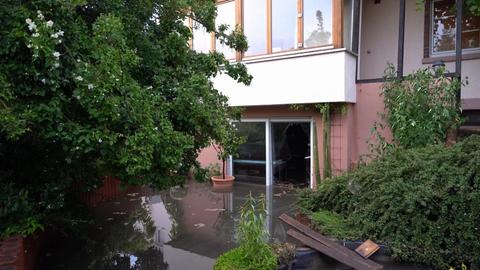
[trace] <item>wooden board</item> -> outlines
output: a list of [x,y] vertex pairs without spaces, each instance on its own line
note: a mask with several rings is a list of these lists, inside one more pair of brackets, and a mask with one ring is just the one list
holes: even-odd
[[376,270],[383,269],[383,266],[373,261],[361,257],[353,251],[345,247],[338,244],[324,236],[312,230],[308,227],[302,224],[296,220],[285,214],[283,214],[278,218],[302,233],[300,233],[291,229],[286,233],[300,241],[304,244],[336,260],[355,269],[362,270]]
[[380,247],[375,243],[369,239],[367,240],[355,249],[356,252],[361,256],[366,259],[373,255],[374,253],[380,249]]

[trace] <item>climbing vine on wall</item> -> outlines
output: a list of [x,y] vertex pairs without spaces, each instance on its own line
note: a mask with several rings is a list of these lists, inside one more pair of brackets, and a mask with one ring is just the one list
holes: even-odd
[[[308,111],[313,107],[314,111],[320,113],[322,116],[323,130],[322,128],[323,146],[323,178],[330,178],[332,175],[331,148],[331,117],[334,112],[338,111],[343,116],[347,111],[348,106],[344,103],[318,103],[311,106],[300,104],[293,104],[289,107],[294,111],[303,110]],[[318,155],[318,147],[316,130],[316,126],[315,126],[313,142],[314,146],[314,151],[313,155],[314,159],[314,167],[316,179],[321,179],[320,174]]]

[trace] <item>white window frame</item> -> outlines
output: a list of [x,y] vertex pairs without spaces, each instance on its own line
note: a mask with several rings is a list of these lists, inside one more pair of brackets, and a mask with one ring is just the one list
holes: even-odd
[[[266,145],[265,149],[266,153],[266,183],[265,183],[267,187],[273,185],[273,175],[272,152],[272,144],[273,146],[272,138],[271,123],[287,122],[310,123],[310,165],[309,186],[313,189],[313,177],[314,169],[313,150],[314,152],[313,143],[313,134],[314,122],[312,117],[301,117],[303,118],[295,117],[290,118],[274,117],[271,118],[243,118],[239,121],[235,121],[242,123],[247,123],[251,122],[256,123],[260,122],[265,123],[265,135]],[[231,155],[228,160],[228,173],[233,176],[233,159]]]

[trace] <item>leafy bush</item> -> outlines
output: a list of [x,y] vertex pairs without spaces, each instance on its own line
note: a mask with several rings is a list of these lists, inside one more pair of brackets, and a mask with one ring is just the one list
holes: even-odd
[[[221,73],[228,75],[238,82],[249,84],[252,78],[242,63],[232,63],[220,53],[198,53],[189,48],[192,32],[184,22],[189,17],[215,34],[220,41],[239,51],[247,50],[246,39],[240,31],[223,26],[215,27],[216,1],[198,1],[156,0],[143,2],[110,0],[94,1],[80,0],[68,1],[35,0],[29,1],[4,0],[0,2],[0,185],[0,195],[14,201],[22,191],[28,194],[28,200],[22,200],[23,209],[0,201],[0,234],[29,232],[34,220],[48,226],[54,211],[61,216],[66,209],[63,201],[74,180],[82,180],[86,187],[107,174],[115,176],[131,185],[147,185],[164,188],[182,183],[201,149],[215,141],[227,146],[237,136],[231,120],[240,118],[240,110],[228,105],[228,98],[215,89],[210,79]],[[4,190],[5,185],[15,189],[12,193]]]
[[212,163],[204,168],[200,167],[200,165],[194,167],[193,169],[194,177],[198,182],[202,182],[209,181],[212,176],[216,176],[221,175],[220,169],[220,165],[217,163]]
[[240,246],[226,253],[221,255],[215,263],[214,270],[268,270],[275,269],[277,265],[277,258],[272,249],[266,242],[268,235],[265,229],[265,222],[267,213],[265,207],[265,199],[255,200],[250,193],[241,209],[240,220],[238,226],[238,234]]
[[460,104],[458,104],[457,97],[462,82],[455,78],[449,78],[444,75],[445,69],[441,68],[437,70],[430,68],[420,69],[401,79],[398,78],[397,73],[393,65],[389,65],[385,72],[384,76],[385,82],[382,86],[384,101],[386,109],[386,113],[384,117],[392,132],[395,145],[407,148],[426,146],[425,145],[445,142],[449,131],[454,129],[460,124]]
[[39,216],[35,214],[35,207],[31,200],[27,191],[15,189],[11,183],[2,187],[3,191],[0,194],[0,220],[3,220],[0,224],[0,239],[8,236],[17,234],[26,236],[32,234],[39,229],[43,229],[43,225],[40,225],[40,220]]
[[327,235],[334,237],[338,239],[358,239],[359,235],[357,231],[346,223],[346,219],[342,216],[334,212],[324,210],[320,210],[312,213],[311,218],[312,224],[314,228]]
[[362,239],[370,238],[390,245],[394,252],[394,256],[401,260],[424,263],[440,268],[446,269],[448,265],[460,266],[462,262],[468,263],[473,270],[474,261],[480,259],[480,184],[480,136],[471,136],[449,148],[440,145],[408,150],[397,149],[354,171],[332,179],[327,179],[319,186],[317,191],[300,192],[300,208],[305,212],[311,213],[324,209],[335,212],[344,217],[347,224],[358,231]]

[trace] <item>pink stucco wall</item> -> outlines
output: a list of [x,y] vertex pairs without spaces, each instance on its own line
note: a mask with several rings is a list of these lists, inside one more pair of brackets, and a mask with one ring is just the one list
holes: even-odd
[[[289,106],[259,106],[257,107],[247,107],[241,117],[251,119],[258,118],[269,118],[273,119],[278,118],[312,118],[315,123],[317,131],[317,139],[319,163],[319,168],[322,173],[323,171],[323,139],[322,134],[323,126],[321,114],[311,109],[307,111],[303,110],[295,111],[289,108]],[[332,118],[332,142],[331,146],[332,158],[332,165],[334,172],[339,173],[349,167],[348,160],[351,150],[350,144],[346,144],[344,143],[347,139],[346,135],[348,134],[347,130],[350,129],[349,122],[344,120],[345,116],[334,115]],[[216,157],[216,153],[212,146],[202,150],[199,155],[198,160],[202,166],[206,166],[210,164],[219,162]],[[314,187],[316,184],[316,178],[313,181]]]
[[[334,175],[340,174],[347,170],[354,168],[360,159],[367,160],[370,153],[368,145],[368,141],[372,142],[373,137],[371,130],[375,122],[382,122],[380,114],[384,112],[384,107],[380,83],[357,84],[357,103],[347,105],[346,113],[336,112],[332,115],[331,137],[331,146],[332,168]],[[323,126],[321,114],[311,109],[307,110],[294,111],[286,106],[268,106],[248,107],[241,117],[250,119],[259,118],[263,119],[268,118],[272,119],[279,118],[310,118],[314,121],[316,128],[320,172],[323,173]],[[198,160],[202,166],[206,166],[210,164],[219,162],[212,146],[201,151]],[[391,134],[388,129],[382,132],[386,140],[391,140]],[[313,173],[313,185],[316,186],[316,180]]]
[[[367,142],[376,143],[375,138],[372,133],[372,128],[376,122],[386,125],[385,124],[380,115],[385,112],[385,108],[381,94],[381,83],[367,83],[363,84],[357,84],[357,101],[353,108],[355,130],[354,135],[355,144],[356,148],[353,155],[353,162],[356,163],[361,158],[369,160],[370,150]],[[389,129],[386,129],[380,132],[389,142],[393,138]]]
[[204,167],[205,167],[212,164],[219,164],[219,166],[222,162],[218,159],[216,150],[215,150],[213,146],[211,146],[206,148],[205,148],[200,152],[198,157],[197,160],[203,168]]

